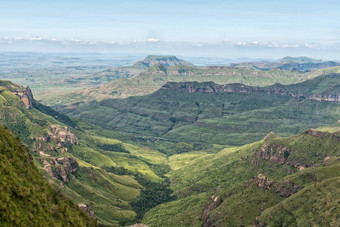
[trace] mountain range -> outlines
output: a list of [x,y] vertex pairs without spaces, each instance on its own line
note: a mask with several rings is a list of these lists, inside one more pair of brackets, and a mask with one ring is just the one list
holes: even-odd
[[[55,105],[56,110],[36,100],[31,89],[8,81],[0,80],[0,166],[0,225],[98,226],[187,226],[337,226],[340,221],[339,205],[340,171],[340,111],[339,100],[340,76],[338,67],[320,69],[304,72],[294,69],[277,69],[263,70],[240,67],[196,67],[185,61],[172,56],[151,56],[125,69],[139,71],[131,77],[113,80],[103,85],[44,100]],[[323,61],[305,58],[284,58],[284,64],[319,64]]]

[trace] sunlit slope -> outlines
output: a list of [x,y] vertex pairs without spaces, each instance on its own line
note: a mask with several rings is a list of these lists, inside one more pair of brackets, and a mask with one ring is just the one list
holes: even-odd
[[340,132],[331,133],[314,130],[308,130],[303,133],[295,136],[284,138],[271,133],[261,141],[240,147],[224,149],[217,154],[190,153],[177,155],[170,159],[170,165],[174,168],[169,174],[172,189],[177,196],[176,200],[158,206],[147,213],[143,221],[150,226],[248,226],[255,224],[262,227],[265,223],[269,226],[310,226],[314,225],[326,226],[338,223],[340,218],[338,211],[340,164]]

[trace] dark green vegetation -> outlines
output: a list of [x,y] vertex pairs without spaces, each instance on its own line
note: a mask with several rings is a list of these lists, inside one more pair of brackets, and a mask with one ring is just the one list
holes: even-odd
[[3,226],[97,226],[96,220],[89,217],[86,213],[82,211],[71,201],[67,198],[57,189],[48,183],[39,172],[35,165],[32,157],[29,152],[27,147],[23,146],[19,140],[9,131],[0,126],[0,225]]
[[[279,137],[271,133],[262,141],[236,148],[227,148],[215,154],[203,153],[191,153],[175,155],[168,160],[173,170],[169,174],[172,188],[177,199],[154,208],[145,215],[143,222],[152,226],[203,226],[223,226],[250,226],[255,223],[256,217],[259,217],[256,226],[263,224],[270,226],[324,226],[337,225],[340,220],[339,206],[340,147],[339,126],[337,124],[333,133],[311,130],[306,131],[302,134],[286,138]],[[209,204],[216,204],[209,208]]]
[[[335,123],[340,117],[338,101],[340,78],[340,74],[330,74],[312,79],[298,84],[288,85],[277,84],[265,87],[253,87],[239,84],[217,85],[211,82],[207,83],[188,82],[184,83],[168,83],[151,95],[131,97],[126,99],[109,99],[98,102],[92,102],[87,105],[73,105],[65,112],[110,130],[124,131],[136,135],[143,135],[147,138],[159,137],[174,142],[182,142],[195,146],[202,144],[242,145],[256,141],[262,138],[270,131],[286,136],[298,133],[307,128],[316,127]],[[193,150],[192,146],[187,150]]]

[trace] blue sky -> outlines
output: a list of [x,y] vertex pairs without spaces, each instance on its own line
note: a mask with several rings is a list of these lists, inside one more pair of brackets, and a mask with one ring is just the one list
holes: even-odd
[[219,43],[223,40],[236,44],[277,43],[281,45],[312,45],[331,46],[340,43],[340,1],[332,0],[279,0],[248,0],[228,1],[212,0],[208,1],[198,0],[173,0],[167,1],[157,0],[110,0],[83,1],[73,0],[44,1],[38,0],[0,0],[0,37],[29,39],[36,38],[51,39],[60,41],[73,40],[85,40],[89,42],[120,42],[127,43],[153,41],[167,42],[208,43]]

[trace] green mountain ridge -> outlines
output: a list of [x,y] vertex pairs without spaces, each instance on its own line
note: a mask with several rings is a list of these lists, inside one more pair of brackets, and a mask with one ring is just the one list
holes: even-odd
[[179,65],[167,67],[163,65],[154,65],[143,72],[131,78],[114,80],[108,83],[95,87],[76,91],[71,94],[67,94],[63,96],[44,99],[43,102],[60,109],[73,103],[84,103],[95,100],[98,101],[111,98],[126,98],[132,96],[137,96],[151,94],[159,89],[168,82],[207,82],[211,81],[219,84],[240,83],[252,86],[267,86],[279,83],[286,85],[300,82],[322,75],[339,72],[339,67],[323,69],[310,72],[301,72],[292,70],[279,70],[275,69],[267,71],[256,71],[245,68],[223,67],[216,67],[196,68],[185,65]]
[[330,74],[312,79],[298,84],[286,85],[277,84],[266,87],[253,87],[240,84],[218,85],[211,82],[200,83],[196,82],[168,83],[154,93],[146,96],[136,96],[123,99],[108,99],[98,102],[94,102],[84,105],[74,105],[63,111],[68,114],[85,120],[110,130],[118,130],[137,135],[144,135],[151,138],[155,136],[174,142],[182,142],[194,144],[208,144],[241,145],[257,141],[265,136],[269,131],[273,131],[283,136],[288,136],[298,133],[307,128],[318,127],[335,123],[340,118],[338,101],[339,93],[339,74]]

